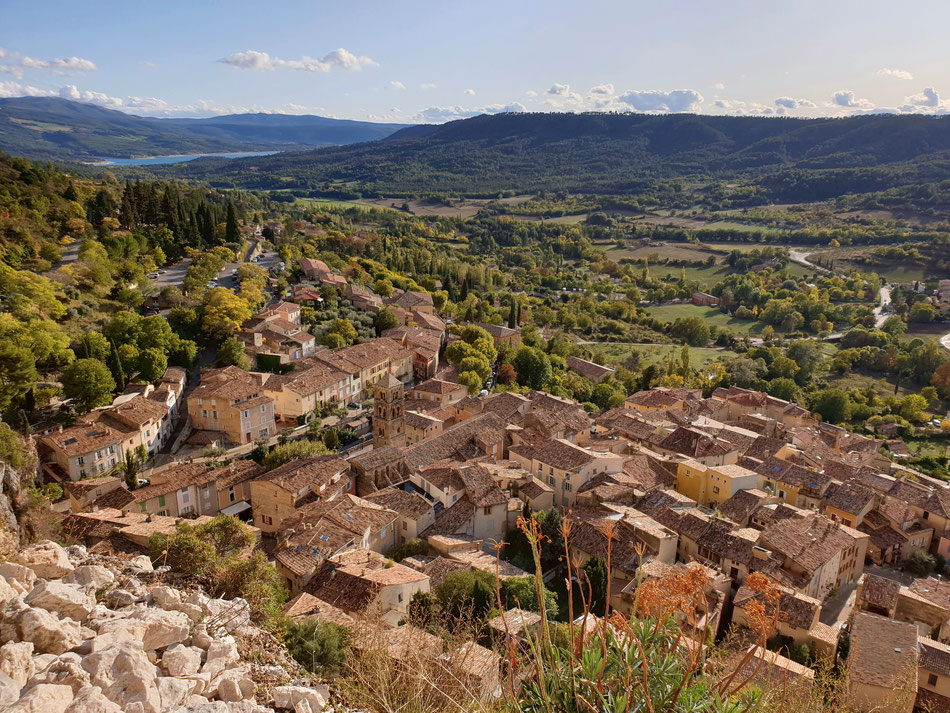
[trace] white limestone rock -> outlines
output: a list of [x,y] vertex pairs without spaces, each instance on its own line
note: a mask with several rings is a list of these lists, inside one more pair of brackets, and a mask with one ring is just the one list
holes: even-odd
[[236,664],[240,661],[240,656],[236,645],[232,642],[214,641],[208,648],[206,660],[200,672],[214,676],[223,672]]
[[300,686],[283,686],[275,687],[272,692],[275,707],[293,710],[297,713],[319,713],[325,706],[329,697],[329,688],[325,685],[321,685],[315,688],[311,688]]
[[193,687],[192,683],[188,680],[171,677],[161,677],[157,679],[157,686],[161,701],[162,708],[167,709],[180,705],[191,692]]
[[104,696],[101,689],[97,686],[87,686],[78,692],[72,702],[64,713],[122,713],[121,708]]
[[81,622],[85,622],[97,607],[94,598],[83,592],[78,585],[65,583],[58,581],[40,580],[23,600],[27,604]]
[[83,659],[82,666],[90,674],[91,684],[100,687],[107,698],[118,705],[127,713],[137,709],[147,713],[158,713],[161,709],[161,698],[156,684],[157,670],[149,661],[140,643],[124,642],[115,644],[101,651],[94,652]]
[[108,569],[100,565],[84,565],[76,567],[74,571],[65,576],[62,581],[66,583],[75,584],[79,585],[84,591],[94,593],[114,583],[115,577],[113,573]]
[[5,562],[0,565],[0,576],[4,577],[9,583],[24,594],[28,593],[35,583],[36,576],[33,570],[21,564],[14,562]]
[[73,701],[73,691],[69,686],[52,684],[40,684],[30,689],[15,703],[5,709],[5,713],[64,713]]
[[59,545],[51,541],[43,541],[30,546],[19,552],[13,561],[31,569],[37,577],[45,579],[59,579],[70,573],[74,568],[68,557],[66,550]]
[[0,672],[10,677],[19,687],[23,687],[34,674],[35,670],[32,657],[34,648],[31,642],[26,641],[22,642],[9,642],[0,647]]
[[186,646],[180,643],[169,646],[164,653],[160,663],[168,675],[178,677],[196,674],[200,670],[202,650],[198,648]]
[[82,643],[81,625],[76,621],[69,618],[59,619],[53,614],[43,609],[35,608],[28,608],[17,615],[16,624],[19,634],[19,640],[32,642],[36,651],[46,653],[58,655],[74,649]]
[[151,559],[146,555],[140,555],[129,560],[126,564],[127,569],[136,574],[143,574],[152,573],[154,570]]
[[190,621],[186,615],[180,612],[165,611],[160,609],[151,608],[136,611],[129,617],[129,621],[144,622],[145,626],[142,641],[142,645],[145,650],[159,649],[188,640],[190,636]]

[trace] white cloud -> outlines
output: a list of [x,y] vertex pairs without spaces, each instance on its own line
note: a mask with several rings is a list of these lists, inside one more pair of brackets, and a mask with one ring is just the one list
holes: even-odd
[[72,73],[93,71],[97,69],[95,63],[87,59],[76,57],[59,58],[48,60],[39,59],[23,55],[0,48],[0,72],[11,74],[19,78],[23,77],[24,70],[33,70],[46,71],[60,75]]
[[377,62],[366,56],[358,56],[345,49],[341,48],[329,53],[319,59],[304,56],[297,60],[286,60],[260,51],[250,50],[233,54],[219,60],[220,62],[239,69],[255,71],[270,71],[278,69],[291,69],[312,72],[329,72],[333,67],[347,71],[358,71],[366,67],[378,66]]
[[435,89],[437,85],[433,83],[422,83],[424,84],[420,84],[420,89],[424,90],[428,90]]
[[865,110],[873,109],[874,105],[869,100],[862,98],[857,98],[855,92],[848,90],[839,90],[833,94],[832,98],[833,104],[839,107],[860,109]]
[[525,93],[526,96],[531,97],[536,97],[538,93],[534,90],[527,90]]
[[413,119],[417,121],[431,123],[442,123],[476,116],[484,114],[515,113],[528,111],[525,106],[516,102],[507,105],[499,104],[488,105],[483,107],[465,108],[460,106],[448,107],[435,106],[427,108],[415,115]]
[[725,84],[721,82],[719,82],[715,84],[714,83],[713,88],[720,91],[725,89]]
[[747,102],[739,100],[732,100],[718,99],[712,103],[713,110],[720,110],[711,113],[721,113],[729,115],[744,116],[769,116],[785,111],[774,109],[770,106],[755,102]]
[[463,94],[470,96],[474,96],[476,92],[475,91],[474,89],[468,88],[463,91]]
[[555,83],[547,90],[546,94],[550,95],[561,96],[566,96],[570,94],[570,86],[567,84],[559,83]]
[[920,107],[936,107],[940,105],[939,93],[932,87],[926,87],[922,93],[907,97],[904,101],[909,104]]
[[790,110],[805,108],[815,108],[816,104],[810,100],[804,99],[797,99],[790,97],[779,97],[774,102],[778,113],[783,114],[787,111]]
[[905,70],[890,68],[882,68],[877,71],[877,75],[881,77],[892,78],[904,80],[911,80],[914,78],[911,72]]
[[699,105],[703,102],[703,97],[699,92],[689,89],[666,91],[655,90],[629,91],[619,96],[618,99],[638,111],[649,112],[685,112],[697,110]]
[[399,81],[390,81],[389,84],[393,89],[402,90],[406,89],[405,84]]
[[38,88],[30,85],[23,85],[17,82],[12,81],[8,82],[0,82],[0,98],[7,98],[27,96],[50,96],[55,95],[55,92]]
[[614,84],[609,83],[598,85],[590,89],[590,93],[594,95],[605,96],[612,96],[614,93]]

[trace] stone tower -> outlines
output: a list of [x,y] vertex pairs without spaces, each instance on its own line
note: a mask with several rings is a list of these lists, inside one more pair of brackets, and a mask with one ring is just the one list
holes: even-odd
[[374,410],[373,423],[374,449],[389,446],[406,446],[406,437],[404,417],[404,386],[392,373],[387,373],[374,385]]

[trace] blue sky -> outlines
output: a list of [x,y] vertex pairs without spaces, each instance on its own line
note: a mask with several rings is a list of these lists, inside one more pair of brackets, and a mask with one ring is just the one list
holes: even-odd
[[258,2],[128,2],[33,2],[0,0],[0,96],[57,95],[150,116],[196,116],[247,111],[306,113],[369,120],[438,121],[503,110],[607,110],[808,116],[834,116],[873,111],[944,113],[950,106],[950,43],[946,42],[950,3],[909,0],[722,0],[610,1],[514,0],[363,2],[284,1]]

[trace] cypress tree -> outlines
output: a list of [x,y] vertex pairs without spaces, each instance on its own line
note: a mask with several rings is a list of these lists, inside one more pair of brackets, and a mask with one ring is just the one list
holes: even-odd
[[126,384],[126,380],[120,357],[117,351],[114,341],[110,340],[111,348],[110,356],[108,365],[118,389],[124,391]]
[[237,218],[233,203],[229,202],[227,209],[226,223],[225,240],[228,243],[235,243],[240,242],[240,233],[238,225]]

